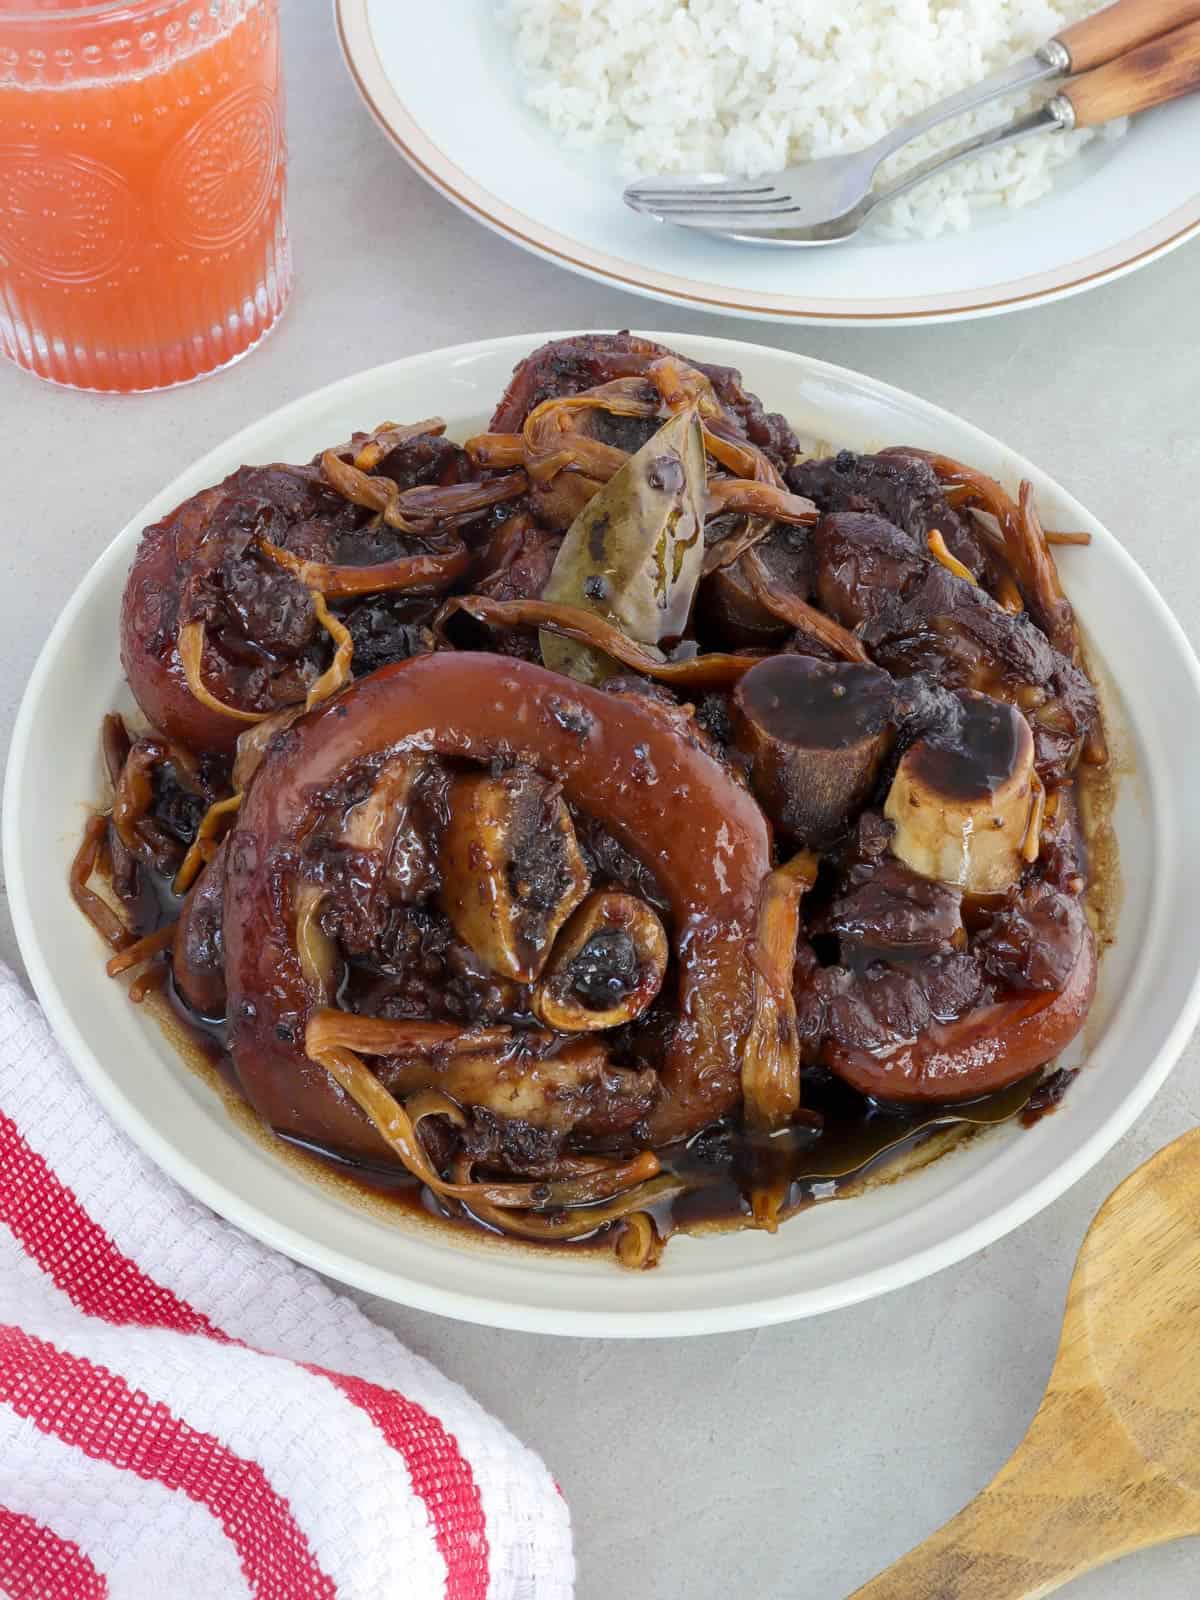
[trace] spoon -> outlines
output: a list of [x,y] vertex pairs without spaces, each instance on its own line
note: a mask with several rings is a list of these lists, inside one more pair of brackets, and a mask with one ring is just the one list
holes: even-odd
[[857,1591],[851,1600],[1036,1600],[1085,1572],[1140,1549],[1200,1533],[1200,1133],[1198,1128],[1171,1143],[1130,1176],[1106,1201],[1085,1237],[1070,1286],[1060,1347],[1045,1396],[1021,1444],[990,1484],[960,1513],[892,1567]]

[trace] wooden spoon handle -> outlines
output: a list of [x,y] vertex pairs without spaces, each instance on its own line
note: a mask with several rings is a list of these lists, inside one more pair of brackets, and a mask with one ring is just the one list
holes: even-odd
[[1195,21],[1142,45],[1128,54],[1066,84],[1061,92],[1073,106],[1078,127],[1094,126],[1174,100],[1200,87],[1200,21]]
[[1086,1383],[1077,1388],[1053,1388],[1053,1384],[1018,1450],[981,1494],[928,1539],[854,1594],[849,1600],[1020,1600],[1039,1600],[1079,1575],[1139,1549],[1185,1536],[1196,1529],[1195,1508],[1173,1480],[1151,1467],[1124,1430],[1112,1418],[1101,1391]]
[[1071,55],[1071,73],[1082,73],[1124,54],[1133,48],[1161,34],[1200,17],[1200,0],[1118,0],[1115,4],[1070,26],[1056,37]]

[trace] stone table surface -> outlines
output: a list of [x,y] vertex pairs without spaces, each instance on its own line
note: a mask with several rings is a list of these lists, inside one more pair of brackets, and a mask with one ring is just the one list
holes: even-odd
[[[0,416],[8,449],[0,555],[0,747],[6,748],[20,694],[49,626],[90,562],[131,515],[182,468],[234,430],[304,392],[379,361],[473,339],[548,328],[637,326],[720,334],[801,350],[905,387],[969,419],[1037,460],[1113,528],[1174,608],[1193,641],[1200,635],[1200,570],[1195,537],[1200,488],[1200,245],[1192,244],[1126,280],[1050,307],[947,327],[866,330],[789,328],[711,317],[646,302],[575,278],[491,235],[434,194],[393,152],[359,103],[337,56],[327,0],[291,0],[285,7],[296,293],[282,327],[246,362],[212,381],[154,397],[110,398],[64,392],[0,367]],[[661,1342],[562,1341],[464,1326],[373,1300],[367,1309],[472,1391],[548,1459],[574,1510],[581,1599],[839,1600],[959,1508],[992,1474],[1022,1435],[1051,1367],[1070,1268],[1088,1222],[1108,1192],[1151,1152],[1200,1120],[1200,1058],[1194,1041],[1151,1109],[1100,1165],[1031,1223],[965,1262],[880,1300],[798,1324],[745,1334]],[[1200,1553],[1192,1543],[1139,1555],[1070,1587],[1071,1600],[1185,1600],[1200,1589]],[[0,895],[0,956],[19,964],[5,903]]]

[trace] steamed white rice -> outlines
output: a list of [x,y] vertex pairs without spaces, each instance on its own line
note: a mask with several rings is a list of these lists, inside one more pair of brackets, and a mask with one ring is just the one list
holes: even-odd
[[[864,147],[916,112],[1028,53],[1070,23],[1100,8],[1107,0],[505,0],[527,101],[574,148],[615,145],[624,175],[707,171],[755,177],[793,163]],[[974,206],[1025,205],[1050,191],[1054,170],[1096,135],[1083,129],[1070,135],[1034,138],[975,159],[920,186],[891,205],[884,220],[888,231],[929,236],[968,226]],[[934,131],[888,164],[885,179],[948,144],[1007,119],[1035,103],[1032,96],[980,110]]]

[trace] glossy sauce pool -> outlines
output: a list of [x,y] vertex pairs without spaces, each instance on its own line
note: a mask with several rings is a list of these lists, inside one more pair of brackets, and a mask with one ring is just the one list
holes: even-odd
[[[994,1095],[954,1107],[888,1108],[869,1101],[822,1072],[805,1079],[804,1108],[824,1115],[824,1130],[799,1126],[782,1139],[756,1141],[720,1124],[689,1141],[659,1150],[665,1172],[678,1174],[694,1186],[682,1194],[647,1205],[663,1238],[674,1232],[702,1233],[740,1228],[750,1220],[750,1190],[775,1180],[788,1186],[779,1214],[784,1219],[817,1202],[850,1196],[878,1182],[893,1180],[933,1160],[982,1129],[1013,1119],[1025,1109],[1039,1081],[1035,1076]],[[262,1147],[342,1198],[386,1220],[406,1220],[475,1239],[486,1232],[507,1248],[555,1254],[565,1250],[611,1253],[616,1233],[611,1226],[581,1240],[539,1242],[502,1236],[469,1214],[452,1212],[405,1170],[348,1159],[309,1141],[276,1134],[256,1115],[241,1095],[232,1061],[223,1047],[221,1026],[199,1024],[180,1004],[168,983],[144,1002],[186,1064],[219,1094],[234,1121]]]
[[[1034,1075],[996,1094],[953,1106],[885,1106],[859,1094],[818,1067],[804,1073],[801,1120],[773,1137],[755,1137],[720,1123],[685,1142],[659,1149],[664,1171],[686,1181],[686,1191],[647,1205],[663,1238],[674,1232],[702,1233],[746,1226],[751,1217],[751,1192],[773,1189],[778,1195],[780,1220],[824,1200],[848,1197],[925,1165],[988,1127],[1020,1117],[1027,1126],[1054,1111],[1072,1075]],[[619,1230],[612,1225],[580,1240],[542,1243],[503,1237],[465,1211],[454,1212],[404,1170],[353,1160],[308,1141],[275,1134],[242,1099],[221,1022],[199,1019],[177,998],[166,967],[159,969],[165,981],[148,991],[144,1001],[188,1066],[220,1094],[231,1117],[256,1141],[347,1201],[388,1220],[419,1223],[476,1240],[485,1232],[509,1247],[535,1251],[590,1250],[610,1254]],[[1114,781],[1111,770],[1082,769],[1077,778],[1079,807],[1090,867],[1087,900],[1101,948],[1111,941],[1119,890],[1111,816]],[[161,925],[175,920],[180,904],[167,881],[147,873],[157,896]]]

